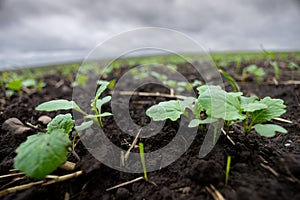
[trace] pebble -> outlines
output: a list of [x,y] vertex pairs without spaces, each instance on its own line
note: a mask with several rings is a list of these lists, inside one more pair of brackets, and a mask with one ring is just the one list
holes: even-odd
[[9,133],[17,134],[21,134],[31,129],[31,128],[25,126],[19,119],[15,118],[10,118],[6,120],[2,125],[2,130],[5,130],[11,132]]
[[48,116],[44,115],[42,117],[41,115],[38,119],[38,121],[44,123],[42,124],[46,125],[53,119]]

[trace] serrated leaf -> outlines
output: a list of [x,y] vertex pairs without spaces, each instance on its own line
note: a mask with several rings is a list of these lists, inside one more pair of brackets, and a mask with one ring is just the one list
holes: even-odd
[[243,111],[248,112],[253,112],[259,110],[264,109],[268,107],[267,105],[260,102],[253,102],[255,103],[250,103],[241,105],[241,109],[242,107]]
[[262,136],[268,137],[272,137],[275,136],[275,132],[286,133],[287,133],[287,130],[282,127],[278,125],[272,124],[256,124],[254,127],[256,132]]
[[93,123],[93,121],[86,121],[88,122],[83,122],[81,125],[75,126],[75,130],[78,132],[82,131],[91,127]]
[[273,99],[269,97],[265,97],[265,98],[259,101],[259,102],[264,104],[267,105],[267,108],[265,109],[255,111],[252,113],[251,114],[252,123],[254,124],[261,123],[268,121],[272,119],[280,116],[286,112],[285,108],[287,107],[284,104],[283,100],[279,99]]
[[182,106],[178,100],[169,100],[171,101],[162,102],[149,108],[146,112],[146,115],[152,118],[153,118],[154,121],[162,121],[168,119],[172,119],[170,120],[175,121],[180,118],[180,116],[184,113],[185,109],[186,108]]
[[197,119],[195,119],[191,120],[191,121],[188,126],[189,128],[190,126],[190,128],[199,126],[201,124],[208,124],[213,123],[219,120],[215,118],[211,118],[209,117],[203,120]]
[[21,144],[16,150],[17,154],[15,158],[14,167],[18,170],[22,171],[28,176],[37,179],[45,178],[44,177],[49,174],[66,161],[68,151],[67,149],[71,142],[69,139],[67,134],[65,134],[63,129],[57,129],[49,134],[44,133],[40,133],[35,135],[29,136],[26,141]]
[[80,107],[73,101],[66,100],[62,99],[58,99],[60,100],[54,100],[46,102],[41,104],[36,107],[36,110],[41,111],[45,111],[49,112],[53,111],[62,110],[77,109]]
[[240,104],[239,99],[238,99],[241,94],[242,93],[228,93],[215,86],[210,87],[210,86],[205,90],[201,89],[202,85],[198,91],[203,93],[199,95],[198,100],[198,101],[202,107],[206,110],[206,114],[211,117],[216,118],[221,118],[225,120],[231,121],[232,120],[241,120],[245,119],[245,116],[240,113]]
[[54,130],[57,129],[63,129],[66,134],[68,134],[72,131],[74,124],[74,119],[73,121],[72,116],[69,112],[68,114],[61,114],[57,115],[47,126],[47,130],[49,134],[50,133]]

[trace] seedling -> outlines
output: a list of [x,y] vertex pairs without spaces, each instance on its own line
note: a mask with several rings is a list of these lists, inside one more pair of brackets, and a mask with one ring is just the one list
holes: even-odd
[[17,78],[9,81],[5,84],[6,90],[6,96],[9,97],[13,95],[17,92],[18,94],[22,94],[23,91],[21,90],[25,90],[27,88],[33,88],[37,90],[39,92],[41,92],[42,88],[46,85],[42,80],[38,82],[36,80],[32,79],[27,79],[23,80],[22,78]]
[[144,153],[144,147],[143,143],[139,143],[139,148],[141,160],[142,165],[144,174],[144,178],[148,183],[148,178],[147,173],[145,160]]
[[88,80],[88,76],[84,74],[81,74],[77,76],[75,81],[73,83],[72,81],[71,87],[84,86],[85,86]]
[[231,161],[231,157],[229,154],[227,157],[226,171],[225,176],[225,185],[229,184],[228,183],[230,170]]
[[297,64],[293,62],[290,62],[288,66],[289,69],[296,70],[300,70],[300,66]]
[[[93,122],[97,122],[99,126],[103,126],[101,119],[103,117],[110,116],[113,114],[106,112],[102,113],[101,109],[104,104],[110,101],[111,97],[107,96],[103,98],[99,98],[108,86],[109,82],[105,81],[98,81],[99,86],[94,99],[91,105],[91,109],[96,114],[88,114],[81,109],[74,101],[62,100],[55,100],[43,103],[38,106],[35,110],[52,112],[52,111],[73,109],[83,114],[86,121],[80,125],[74,127],[74,121],[71,115],[72,114],[58,115],[48,124],[46,133],[40,133],[28,137],[26,141],[17,148],[17,155],[15,159],[15,168],[23,172],[28,176],[37,179],[43,178],[54,170],[64,162],[66,161],[66,157],[69,152],[74,151],[75,143],[78,132],[86,129],[92,126]],[[73,128],[77,131],[71,143],[69,135]]]
[[264,72],[263,68],[256,66],[258,65],[253,64],[251,65],[246,68],[247,72],[248,72],[256,77],[255,78],[256,83],[257,83],[261,82],[262,78],[266,75],[265,70]]
[[276,78],[279,79],[280,77],[280,70],[276,61],[275,62],[276,57],[275,54],[263,48],[263,47],[262,45],[262,49],[265,54],[269,57],[270,61],[271,62],[269,62],[272,67],[273,67],[274,73]]
[[[268,137],[272,137],[275,135],[275,131],[283,133],[287,132],[284,128],[278,125],[268,124],[262,124],[280,116],[285,112],[285,107],[283,100],[279,99],[274,99],[267,97],[259,100],[257,96],[249,97],[243,96],[241,92],[227,92],[223,90],[219,86],[205,85],[197,88],[199,95],[197,99],[191,97],[187,97],[183,100],[172,100],[160,103],[151,107],[146,111],[146,115],[150,117],[155,121],[160,121],[168,119],[175,121],[184,115],[190,118],[189,127],[196,127],[202,124],[208,124],[213,123],[221,119],[225,120],[225,125],[229,127],[233,124],[238,123],[242,123],[246,137],[250,132],[253,126],[256,132],[262,136]],[[204,112],[207,117],[204,120],[199,113]],[[193,114],[193,117],[189,116],[187,110],[191,110]]]
[[270,61],[270,65],[273,67],[274,73],[276,78],[279,79],[280,77],[280,70],[278,65],[276,61]]
[[47,128],[47,132],[43,133],[41,132],[35,135],[29,136],[26,141],[21,144],[16,150],[17,154],[15,158],[14,167],[18,170],[22,171],[28,176],[36,179],[40,179],[51,173],[53,171],[59,166],[66,161],[69,151],[71,143],[69,139],[69,133],[71,132],[74,125],[74,121],[72,118],[71,114],[66,114],[64,115],[58,115],[48,124]]
[[288,66],[288,68],[292,70],[291,75],[291,79],[294,80],[294,71],[296,70],[300,70],[299,64],[298,66],[296,63],[292,62],[290,62]]
[[106,103],[107,103],[111,100],[111,96],[107,96],[103,98],[99,98],[103,92],[108,88],[109,82],[100,80],[97,83],[99,86],[92,103],[91,105],[91,109],[96,114],[88,114],[79,107],[74,101],[64,100],[65,99],[55,100],[50,101],[40,104],[36,109],[36,110],[41,111],[45,111],[49,112],[61,110],[67,110],[72,109],[77,111],[83,114],[85,119],[90,120],[97,122],[100,127],[104,126],[103,125],[101,119],[104,117],[111,116],[112,114],[108,112],[106,112],[102,113],[102,106]]
[[232,76],[228,73],[225,71],[221,69],[217,70],[222,74],[229,83],[235,92],[239,92],[240,90],[239,86]]

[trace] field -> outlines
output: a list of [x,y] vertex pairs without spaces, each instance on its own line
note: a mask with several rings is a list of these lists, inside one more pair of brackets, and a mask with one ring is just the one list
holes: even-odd
[[[248,131],[246,126],[251,120],[244,121],[240,118],[227,120],[225,115],[224,128],[218,127],[219,139],[213,142],[213,150],[200,159],[199,152],[205,140],[209,124],[197,124],[195,138],[190,139],[187,133],[182,139],[179,146],[172,147],[171,151],[176,152],[183,148],[185,152],[169,165],[147,173],[128,173],[112,168],[97,160],[91,153],[82,140],[90,130],[101,127],[106,137],[116,146],[124,150],[143,156],[138,144],[143,143],[145,153],[155,151],[168,145],[177,134],[182,125],[188,133],[189,114],[184,113],[174,120],[168,118],[158,134],[146,138],[146,131],[140,134],[145,138],[136,137],[137,131],[128,122],[128,118],[122,118],[124,108],[128,107],[130,116],[134,123],[142,127],[147,126],[152,120],[146,112],[150,107],[164,101],[180,100],[184,94],[197,93],[197,88],[207,82],[206,78],[198,75],[194,67],[208,64],[198,55],[187,55],[187,60],[172,56],[159,56],[136,58],[129,58],[117,60],[104,70],[94,66],[100,66],[104,63],[86,63],[86,68],[77,74],[80,64],[61,65],[4,72],[0,72],[0,199],[7,199],[91,199],[212,199],[216,200],[229,199],[300,199],[300,52],[278,52],[274,53],[265,51],[258,53],[212,53],[211,57],[221,75],[225,92],[242,92],[245,97],[256,96],[261,100],[268,96],[274,99],[282,99],[286,107],[286,112],[261,123],[275,124],[285,129],[288,133],[279,133],[278,128],[273,136],[272,130],[262,135],[251,124]],[[17,156],[16,149],[29,137],[41,132],[52,134],[47,125],[50,119],[54,119],[57,115],[71,113],[77,126],[69,131],[66,139],[72,143],[66,146],[66,159],[73,167],[67,169],[61,166],[62,162],[46,176],[36,178],[36,173],[31,173],[25,170],[15,169],[14,160]],[[75,109],[53,109],[49,111],[35,109],[42,103],[60,99],[71,100],[75,97],[79,106],[91,104],[92,100],[83,94],[91,81],[97,90],[97,80],[95,75],[102,80],[110,82],[106,89],[94,99],[95,103],[112,94],[112,100],[94,109],[96,115],[84,118],[88,123],[91,118],[92,125],[81,131],[77,123],[77,119],[82,120],[82,113]],[[43,155],[49,153],[37,147],[28,150],[24,160],[28,159],[28,165],[34,163],[31,167],[43,171]],[[129,88],[134,88],[133,80],[145,82],[155,79],[168,85],[163,87],[157,84],[143,84],[133,91]],[[161,161],[152,162],[147,158],[145,163],[147,170],[162,165],[170,158],[161,156]],[[126,79],[122,84],[126,91],[114,91],[114,87],[127,71],[132,79]],[[185,84],[173,78],[175,70],[190,82]],[[199,118],[209,117],[208,108],[198,112]],[[109,155],[110,149],[98,147],[102,157]],[[168,71],[168,76],[164,76],[160,71],[163,65]],[[122,158],[114,156],[115,163],[122,163]],[[91,135],[89,140],[98,141],[97,135]],[[138,169],[142,169],[142,160],[136,163]],[[124,107],[127,96],[130,104]],[[158,70],[155,74],[151,70],[153,66]],[[125,185],[115,188],[109,189],[123,183]],[[111,115],[101,115],[101,113],[114,113]],[[142,63],[146,68],[138,68]],[[153,130],[159,127],[154,124]],[[113,109],[120,111],[115,114]],[[99,83],[100,88],[105,83]],[[92,90],[93,96],[97,92]],[[138,143],[134,142],[138,138]]]

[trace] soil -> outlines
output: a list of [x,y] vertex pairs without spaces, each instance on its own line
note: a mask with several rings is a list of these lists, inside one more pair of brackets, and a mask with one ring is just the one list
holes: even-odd
[[[278,134],[271,138],[265,138],[253,133],[247,139],[237,130],[230,130],[228,134],[236,144],[234,146],[225,136],[221,135],[213,150],[202,160],[198,156],[200,148],[205,136],[200,130],[192,144],[180,158],[168,166],[160,170],[148,173],[148,178],[158,186],[145,181],[141,181],[107,192],[105,189],[133,179],[143,175],[120,172],[110,168],[99,162],[89,153],[79,139],[76,152],[80,158],[80,162],[72,155],[68,156],[68,160],[76,163],[76,170],[83,170],[83,175],[66,181],[46,186],[35,186],[29,189],[9,194],[0,199],[111,199],[159,199],[163,200],[176,199],[214,199],[208,190],[213,185],[222,195],[226,199],[300,199],[300,108],[300,84],[288,82],[291,78],[292,70],[281,66],[281,79],[276,82],[270,69],[266,66],[266,71],[270,71],[269,75],[261,83],[256,83],[251,76],[244,80],[238,82],[244,95],[256,95],[260,97],[270,96],[274,98],[280,98],[284,100],[288,111],[281,117],[293,123],[273,122],[281,125],[288,130],[288,134]],[[24,123],[28,122],[34,125],[40,125],[42,130],[46,126],[37,121],[39,117],[45,114],[51,117],[63,112],[42,113],[34,110],[37,105],[43,102],[55,99],[72,99],[72,91],[70,80],[59,75],[45,76],[44,79],[47,85],[43,88],[42,93],[36,92],[29,94],[16,95],[8,99],[1,92],[0,97],[2,101],[0,116],[0,127],[7,118],[16,117]],[[16,155],[15,150],[19,144],[26,140],[27,136],[37,133],[40,130],[32,129],[22,134],[15,134],[4,130],[0,128],[0,175],[6,175],[13,166],[13,160]],[[161,97],[151,97],[133,96],[131,100],[130,109],[131,116],[138,125],[146,125],[150,120],[145,114],[146,109],[152,105],[168,99]],[[152,151],[166,145],[176,134],[179,121],[173,122],[167,121],[163,129],[157,136],[141,140],[145,145],[145,151]],[[112,116],[104,119],[104,131],[110,137],[112,142],[126,149],[123,144],[125,138],[131,144],[134,138],[121,131],[117,126]],[[191,82],[195,77],[190,65],[182,62],[178,67]],[[157,85],[146,85],[138,91],[169,93],[169,90]],[[229,181],[227,185],[224,184],[227,155],[232,157]],[[27,178],[13,182],[9,187],[25,184],[35,180]],[[240,81],[240,75],[236,74],[233,66],[225,69]],[[0,179],[0,190],[4,189],[6,184],[13,180]],[[51,174],[62,175],[69,173],[59,168]],[[299,71],[293,71],[293,80],[300,80],[300,75]],[[107,79],[118,78],[111,74]],[[109,111],[110,107],[106,105],[103,110]],[[243,63],[242,69],[249,64]],[[232,89],[226,84],[228,90]]]

